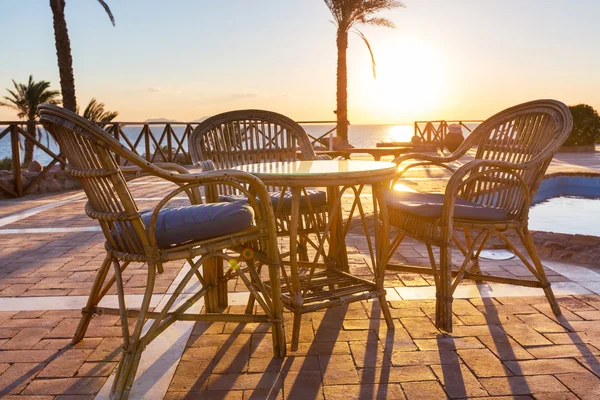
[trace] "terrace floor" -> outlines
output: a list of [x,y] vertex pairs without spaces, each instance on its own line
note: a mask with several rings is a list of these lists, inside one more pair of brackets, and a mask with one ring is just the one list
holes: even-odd
[[[388,272],[386,283],[395,329],[387,330],[377,301],[366,301],[304,315],[299,349],[282,360],[272,358],[269,325],[257,324],[177,322],[147,348],[130,398],[143,399],[221,398],[226,399],[372,399],[376,398],[405,399],[484,398],[507,399],[599,399],[600,391],[600,265],[571,265],[547,259],[544,264],[564,314],[556,319],[540,290],[499,284],[465,282],[459,286],[454,303],[454,332],[448,336],[434,327],[434,284],[430,276]],[[69,345],[96,271],[104,257],[103,238],[96,224],[84,214],[85,195],[80,191],[0,201],[0,399],[82,399],[107,398],[112,373],[120,356],[121,330],[117,316],[102,315],[93,319],[85,339],[75,346]],[[147,177],[131,182],[132,191],[141,209],[153,207],[174,186]],[[364,237],[353,229],[346,240],[352,273],[368,276],[372,270]],[[600,170],[600,153],[586,155],[559,154],[549,171],[591,172]],[[172,262],[158,278],[153,302],[158,308],[174,285],[187,266]],[[146,281],[144,265],[130,266],[124,275],[128,304],[138,302]],[[414,265],[427,265],[426,249],[414,241],[404,241],[395,259]],[[482,270],[510,276],[526,276],[529,272],[515,259],[503,261],[482,261]],[[413,174],[416,189],[440,189],[443,176],[426,169]],[[230,281],[230,313],[243,310],[248,295],[243,285]],[[285,313],[288,342],[291,330],[291,314]],[[116,303],[114,292],[109,292],[106,303]]]

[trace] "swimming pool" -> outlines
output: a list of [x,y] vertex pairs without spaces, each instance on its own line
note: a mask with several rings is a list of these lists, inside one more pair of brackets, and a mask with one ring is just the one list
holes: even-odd
[[578,234],[596,236],[600,236],[600,198],[587,198],[571,196],[562,196],[549,199],[535,205],[530,209],[529,218],[529,229],[536,231],[541,231],[572,234]]
[[564,175],[545,179],[541,184],[529,213],[529,226],[530,230],[561,233],[600,236],[600,177],[580,176],[572,176]]

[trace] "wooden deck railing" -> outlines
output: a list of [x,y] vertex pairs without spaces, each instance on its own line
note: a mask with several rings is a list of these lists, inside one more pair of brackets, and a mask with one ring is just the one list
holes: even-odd
[[[49,138],[46,146],[41,140],[28,134],[25,121],[0,121],[0,141],[5,140],[0,146],[7,146],[6,139],[10,139],[10,155],[5,153],[2,157],[9,156],[12,160],[11,164],[12,176],[10,188],[0,184],[0,191],[12,197],[20,197],[26,194],[56,165],[65,166],[65,158],[61,155],[56,143],[40,124],[36,122],[36,128]],[[187,164],[191,162],[187,147],[187,140],[198,122],[158,122],[111,122],[103,125],[104,129],[128,148],[150,162],[166,161]],[[34,143],[35,159],[40,159],[48,161],[42,171],[32,178],[24,185],[22,170],[23,155],[22,144],[27,139]],[[309,135],[312,145],[316,144],[335,131],[335,127],[326,126],[323,135]],[[332,124],[336,121],[299,121],[301,125]]]
[[481,123],[483,120],[463,120],[453,121],[439,120],[437,121],[414,121],[414,135],[420,137],[423,143],[432,144],[437,144],[442,150],[444,147],[444,141],[448,131],[448,126],[452,124],[458,124],[469,132],[463,134],[466,136],[473,130],[467,124]]
[[[185,164],[190,164],[190,157],[187,148],[187,140],[198,122],[112,122],[104,125],[104,129],[128,148],[150,162],[164,161]],[[12,160],[12,188],[0,186],[0,190],[12,197],[20,197],[28,193],[29,189],[33,187],[42,180],[48,171],[57,165],[64,167],[65,161],[53,139],[48,134],[48,140],[46,146],[39,138],[28,135],[25,121],[0,121],[0,142],[8,136],[10,140],[10,156]],[[445,137],[448,131],[448,125],[452,123],[458,123],[470,132],[471,128],[465,124],[481,122],[475,120],[453,121],[415,121],[414,126],[414,134],[420,137],[424,143],[435,143],[443,147]],[[21,142],[27,140],[33,141],[38,160],[41,151],[47,163],[38,175],[28,178],[27,185],[23,184],[22,166],[23,154]],[[323,125],[324,134],[308,134],[313,145],[322,145],[330,143],[327,137],[334,134],[336,130],[335,121],[297,121],[302,125]],[[36,123],[36,127],[45,133],[43,127]],[[9,144],[5,142],[1,147]]]

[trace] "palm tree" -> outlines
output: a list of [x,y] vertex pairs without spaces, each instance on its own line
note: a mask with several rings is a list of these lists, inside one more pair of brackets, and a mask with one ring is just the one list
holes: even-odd
[[401,2],[393,0],[324,0],[333,15],[334,21],[337,27],[337,48],[338,52],[337,63],[337,89],[336,96],[337,108],[336,112],[337,116],[337,135],[345,140],[348,140],[347,83],[347,68],[346,55],[348,44],[348,33],[352,30],[360,36],[367,46],[371,56],[374,78],[375,76],[375,60],[369,43],[363,33],[353,26],[360,23],[385,27],[394,28],[394,24],[388,19],[377,17],[372,17],[373,14],[386,9],[391,9],[404,6]]
[[[63,102],[63,106],[69,110],[75,112],[77,108],[75,91],[75,87],[70,42],[66,22],[64,11],[65,5],[65,0],[50,0],[50,5],[53,15],[53,21],[58,62]],[[112,12],[104,0],[98,0],[108,15],[114,27],[115,21]]]
[[[60,91],[50,90],[50,82],[46,81],[35,82],[30,74],[28,84],[18,83],[12,80],[15,90],[7,89],[11,96],[4,96],[5,102],[0,102],[0,106],[5,106],[15,109],[19,118],[27,118],[27,133],[34,138],[36,137],[36,128],[35,121],[39,116],[37,109],[38,105],[45,103],[50,104],[59,104],[58,96],[60,95]],[[34,143],[28,139],[25,142],[24,166],[28,166],[33,159],[33,155]]]
[[[99,102],[94,98],[92,98],[86,107],[84,111],[82,116],[87,119],[91,121],[100,122],[110,122],[120,114],[116,111],[109,111],[105,110],[105,103]],[[79,113],[79,110],[76,111]]]

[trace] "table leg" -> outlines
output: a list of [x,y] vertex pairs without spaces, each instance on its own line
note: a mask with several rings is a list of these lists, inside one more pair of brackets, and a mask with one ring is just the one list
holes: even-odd
[[340,199],[339,186],[327,187],[328,202],[332,208],[329,212],[329,216],[331,223],[330,233],[329,251],[328,258],[335,262],[336,268],[345,272],[349,272],[348,258],[347,256],[345,239],[343,222],[341,198]]
[[294,318],[292,330],[292,338],[291,347],[292,351],[296,351],[298,347],[301,319],[301,311],[303,300],[301,297],[300,282],[298,271],[297,257],[298,245],[298,225],[300,221],[300,214],[299,214],[301,194],[301,187],[291,187],[292,200],[291,205],[290,228],[290,269],[292,281],[292,288],[290,288],[290,294],[292,299]]
[[[380,294],[378,298],[382,312],[384,316],[388,329],[394,329],[392,317],[386,300],[384,282],[386,266],[388,261],[389,241],[389,224],[387,208],[384,196],[384,185],[381,183],[372,184],[374,213],[374,227],[376,255],[376,265],[373,266],[375,278],[376,289]],[[386,188],[389,182],[385,182]]]

